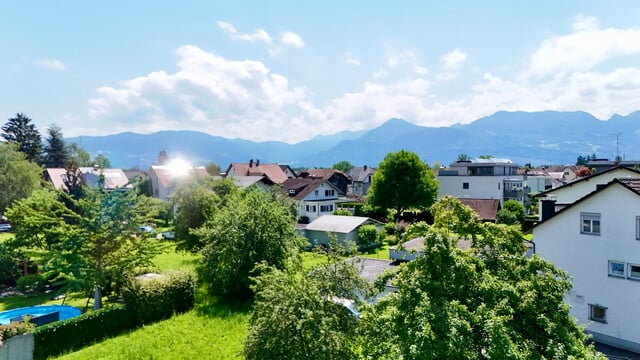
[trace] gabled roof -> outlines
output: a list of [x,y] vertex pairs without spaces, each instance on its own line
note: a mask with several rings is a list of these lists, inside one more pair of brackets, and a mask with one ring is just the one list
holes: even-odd
[[355,167],[349,171],[347,175],[355,182],[363,182],[370,175],[374,174],[377,170],[376,168],[373,168],[366,166],[362,167]]
[[273,185],[273,182],[269,180],[266,176],[233,176],[232,179],[235,185],[241,188],[246,188],[257,183],[261,182],[267,185]]
[[570,204],[564,207],[558,211],[550,217],[545,220],[541,221],[534,226],[534,228],[539,226],[555,218],[560,214],[568,210],[599,193],[611,187],[616,185],[620,185],[634,194],[640,197],[640,177],[636,178],[616,178],[611,181],[605,185],[587,194],[581,198]]
[[[92,167],[79,167],[78,171],[84,184],[92,186],[97,186],[99,176],[103,176],[104,182],[104,189],[109,190],[114,190],[118,188],[130,188],[131,186],[127,177],[122,169],[112,169],[114,168],[103,169]],[[67,174],[67,169],[63,168],[46,168],[45,171],[47,179],[51,182],[56,189],[68,190],[65,181]]]
[[379,222],[367,217],[332,215],[323,215],[306,226],[307,230],[343,233],[349,233],[364,224],[370,223],[375,224],[382,224]]
[[477,213],[481,220],[486,221],[495,221],[497,213],[500,209],[500,203],[498,199],[480,199],[462,198],[458,198],[461,203],[472,208]]
[[159,183],[163,186],[168,188],[174,185],[175,180],[177,179],[192,178],[190,177],[210,176],[207,172],[205,167],[194,167],[187,170],[183,172],[176,173],[172,167],[163,165],[152,165],[149,173],[154,173],[158,179]]
[[265,176],[274,183],[281,184],[285,182],[288,178],[284,171],[278,164],[246,163],[231,163],[226,172],[228,177],[232,169],[236,172],[234,173],[241,176]]
[[640,177],[640,171],[634,169],[629,167],[623,166],[616,166],[594,174],[584,177],[579,178],[575,180],[564,185],[537,193],[534,197],[538,197],[543,196],[549,193],[558,191],[582,182],[586,182],[592,179],[611,172],[620,170],[622,169],[631,171],[635,173]]
[[332,188],[338,193],[340,191],[335,186],[324,179],[306,178],[292,178],[286,180],[282,185],[284,191],[291,197],[296,200],[302,200],[309,194],[321,185],[325,183]]
[[[422,252],[424,249],[424,237],[419,237],[412,239],[396,246],[391,249],[399,249],[401,248],[405,250],[410,251]],[[456,245],[458,249],[465,250],[471,247],[473,241],[469,239],[459,239]]]
[[300,177],[309,177],[320,178],[328,180],[334,175],[341,176],[348,180],[348,176],[339,170],[333,169],[309,169],[304,171],[299,174]]
[[355,257],[344,260],[347,262],[355,266],[359,271],[359,275],[364,279],[370,282],[370,283],[374,283],[385,271],[397,268],[398,264],[391,260],[377,259],[361,257]]

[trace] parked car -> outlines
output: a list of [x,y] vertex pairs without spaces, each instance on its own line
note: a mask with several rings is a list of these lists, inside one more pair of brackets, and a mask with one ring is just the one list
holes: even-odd
[[151,234],[149,235],[154,235],[156,231],[154,227],[147,225],[143,225],[145,226],[140,226],[139,229],[141,232]]
[[162,235],[164,239],[175,239],[175,233],[172,231],[166,231],[168,232],[163,232]]
[[11,230],[11,224],[9,223],[0,223],[0,232],[6,232]]

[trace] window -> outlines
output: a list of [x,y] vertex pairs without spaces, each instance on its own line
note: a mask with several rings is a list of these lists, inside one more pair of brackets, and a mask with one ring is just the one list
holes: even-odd
[[306,205],[306,211],[309,212],[316,212],[316,205]]
[[317,196],[319,195],[319,190],[315,190],[314,194]]
[[609,275],[611,276],[624,278],[625,276],[625,264],[624,262],[614,261],[609,261]]
[[629,279],[640,280],[640,265],[636,264],[628,264],[628,277]]
[[589,319],[595,321],[599,322],[606,323],[606,312],[607,308],[603,306],[594,304],[589,304]]
[[333,190],[325,190],[325,196],[333,196],[335,195],[335,191]]
[[467,182],[463,182],[462,186],[463,188],[464,189],[469,189],[469,183]]
[[321,205],[320,207],[320,211],[323,212],[333,212],[333,206],[332,204],[330,205]]
[[640,240],[640,216],[637,216],[636,219],[636,240]]
[[592,213],[581,213],[581,233],[583,234],[600,235],[600,214]]

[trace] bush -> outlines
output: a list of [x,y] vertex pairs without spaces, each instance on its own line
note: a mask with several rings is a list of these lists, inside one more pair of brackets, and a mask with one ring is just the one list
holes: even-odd
[[361,226],[358,230],[358,240],[357,244],[360,249],[365,249],[370,247],[374,247],[379,245],[381,236],[376,226],[369,224]]
[[298,219],[298,223],[301,224],[309,224],[310,222],[310,220],[308,216],[302,216]]
[[194,306],[197,283],[195,275],[191,272],[176,272],[164,274],[163,277],[149,280],[132,280],[123,290],[123,297],[128,310],[137,321],[143,324],[171,317],[175,313],[180,313],[188,311]]
[[5,286],[14,286],[21,273],[21,271],[18,260],[13,256],[14,252],[6,247],[4,244],[0,244],[0,287]]
[[20,277],[17,281],[17,289],[21,292],[27,295],[31,295],[38,294],[43,292],[46,284],[44,277],[38,274],[30,274]]
[[14,336],[32,332],[35,326],[26,319],[24,321],[18,322],[14,322],[7,325],[0,325],[0,346],[2,346],[2,341],[6,341],[9,338]]
[[86,313],[78,317],[71,319],[52,323],[38,327],[34,332],[34,359],[44,359],[65,352],[77,349],[83,346],[110,336],[114,336],[119,334],[126,330],[135,328],[138,324],[130,312],[120,305]]
[[395,235],[396,231],[396,224],[393,222],[389,222],[384,225],[383,230],[385,235]]
[[334,215],[347,216],[351,216],[353,215],[350,210],[344,209],[338,209],[333,212]]

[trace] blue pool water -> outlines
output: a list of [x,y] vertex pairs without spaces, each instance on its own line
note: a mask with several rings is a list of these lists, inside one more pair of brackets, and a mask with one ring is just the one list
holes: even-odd
[[20,317],[26,315],[30,315],[34,317],[44,315],[58,311],[60,320],[65,320],[79,316],[81,313],[80,309],[71,306],[55,305],[44,306],[35,306],[19,308],[6,311],[0,312],[0,325],[5,325],[9,324],[11,318]]

